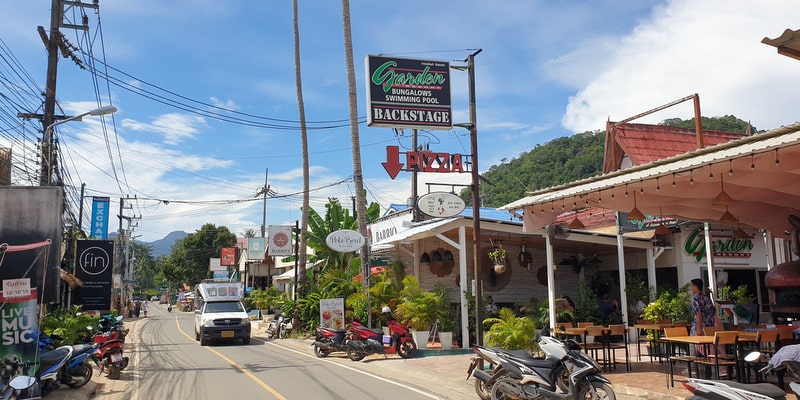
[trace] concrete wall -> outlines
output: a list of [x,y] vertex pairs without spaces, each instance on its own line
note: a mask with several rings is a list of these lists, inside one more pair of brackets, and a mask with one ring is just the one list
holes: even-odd
[[58,302],[58,290],[60,283],[59,267],[62,254],[63,187],[56,186],[44,187],[0,187],[0,244],[19,245],[35,243],[50,240],[52,244],[43,251],[34,250],[6,253],[0,265],[0,280],[27,277],[32,278],[31,286],[40,288],[44,303]]

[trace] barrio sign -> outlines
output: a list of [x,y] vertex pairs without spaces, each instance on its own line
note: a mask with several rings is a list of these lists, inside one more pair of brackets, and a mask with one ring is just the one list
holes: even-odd
[[367,82],[368,126],[398,128],[415,128],[448,130],[452,128],[452,120],[451,99],[448,62],[412,59],[404,59],[375,56],[366,56]]

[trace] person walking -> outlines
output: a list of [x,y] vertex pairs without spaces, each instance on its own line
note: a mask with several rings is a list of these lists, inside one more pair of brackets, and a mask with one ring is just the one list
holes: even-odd
[[149,305],[147,300],[145,299],[142,303],[142,311],[146,319],[147,315],[149,309]]

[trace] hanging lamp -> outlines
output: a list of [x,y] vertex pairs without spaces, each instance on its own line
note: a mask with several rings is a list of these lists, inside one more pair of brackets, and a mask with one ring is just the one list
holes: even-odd
[[719,206],[727,206],[732,205],[736,202],[732,197],[725,192],[723,178],[722,174],[720,174],[721,190],[711,202],[712,205]]
[[630,212],[628,215],[627,219],[628,221],[637,220],[644,220],[645,216],[637,207],[636,193],[635,190],[633,194],[634,200],[634,207]]
[[[662,221],[653,233],[658,236],[666,235],[670,235],[672,232],[669,228],[668,229]],[[659,212],[660,212],[659,216],[663,221],[663,210],[661,206],[659,206]]]

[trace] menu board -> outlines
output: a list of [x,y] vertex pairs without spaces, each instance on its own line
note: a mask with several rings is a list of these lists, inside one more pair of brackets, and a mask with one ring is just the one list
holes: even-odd
[[337,329],[344,329],[345,324],[344,311],[344,298],[335,298],[333,299],[320,299],[320,325],[321,327]]

